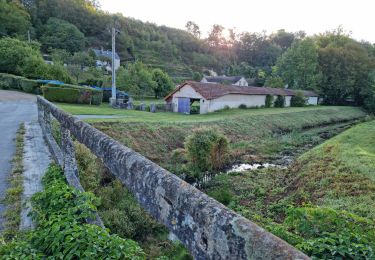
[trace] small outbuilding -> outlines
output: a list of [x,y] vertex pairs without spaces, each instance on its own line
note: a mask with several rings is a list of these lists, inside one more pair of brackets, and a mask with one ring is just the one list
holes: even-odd
[[[292,97],[296,94],[297,90],[275,88],[263,87],[241,86],[205,83],[190,81],[186,81],[169,94],[165,99],[166,103],[171,105],[173,112],[189,114],[191,107],[194,103],[194,102],[199,103],[200,110],[200,114],[216,111],[226,107],[233,108],[237,108],[243,104],[249,107],[258,107],[265,106],[266,98],[267,94],[273,96],[275,101],[277,96],[283,96],[285,99],[285,106],[290,106]],[[306,98],[306,104],[311,105],[318,105],[318,95],[312,91],[298,90],[303,93]]]

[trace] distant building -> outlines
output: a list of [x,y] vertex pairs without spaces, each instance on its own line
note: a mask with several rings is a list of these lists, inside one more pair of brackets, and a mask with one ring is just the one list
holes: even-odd
[[[171,105],[174,112],[190,114],[191,105],[195,102],[199,102],[201,114],[216,111],[226,107],[233,108],[237,108],[243,104],[249,107],[258,107],[265,106],[266,98],[267,95],[272,95],[275,101],[277,96],[283,96],[285,99],[285,105],[286,107],[290,106],[292,96],[296,95],[296,90],[276,88],[229,85],[206,83],[190,81],[186,81],[168,95],[165,99],[166,103]],[[298,90],[302,92],[306,99],[306,104],[311,105],[318,105],[318,96],[314,91]]]
[[244,86],[248,86],[248,83],[244,77],[240,76],[229,76],[231,77],[225,76],[204,76],[201,81],[203,83],[225,84],[229,85]]
[[[105,68],[107,71],[111,71],[112,70],[111,65],[112,55],[112,51],[108,50],[92,49],[96,56],[96,66],[101,68]],[[116,52],[115,55],[115,60],[114,65],[116,71],[120,66],[120,58],[118,54]]]

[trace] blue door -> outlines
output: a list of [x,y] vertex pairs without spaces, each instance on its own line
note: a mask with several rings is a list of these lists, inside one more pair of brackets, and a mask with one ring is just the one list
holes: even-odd
[[190,114],[190,98],[178,98],[178,113]]

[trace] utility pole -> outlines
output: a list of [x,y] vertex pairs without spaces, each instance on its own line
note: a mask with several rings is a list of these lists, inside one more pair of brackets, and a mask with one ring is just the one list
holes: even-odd
[[30,30],[27,31],[28,39],[29,44],[31,42],[30,31]]
[[116,30],[114,26],[112,29],[112,65],[111,63],[112,71],[112,95],[111,102],[110,100],[111,105],[115,105],[116,103],[116,80],[115,63],[115,42]]

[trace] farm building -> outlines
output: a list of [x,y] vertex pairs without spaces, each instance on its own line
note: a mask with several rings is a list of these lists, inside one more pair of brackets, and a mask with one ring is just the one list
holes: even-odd
[[223,84],[227,84],[241,86],[248,86],[248,83],[244,77],[240,76],[230,76],[232,77],[224,76],[204,76],[201,81],[203,83]]
[[[268,95],[272,95],[275,101],[277,96],[284,96],[285,100],[285,106],[290,106],[292,96],[295,96],[296,90],[264,87],[258,87],[240,86],[216,84],[198,82],[190,81],[186,81],[178,87],[165,98],[166,103],[171,105],[174,112],[185,113],[190,113],[190,108],[194,102],[198,102],[200,107],[200,113],[202,114],[219,110],[226,107],[233,108],[238,108],[242,103],[248,107],[260,107],[265,105],[266,97]],[[300,90],[306,98],[306,103],[309,105],[318,105],[318,95],[312,91],[308,91]]]

